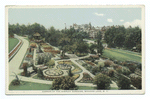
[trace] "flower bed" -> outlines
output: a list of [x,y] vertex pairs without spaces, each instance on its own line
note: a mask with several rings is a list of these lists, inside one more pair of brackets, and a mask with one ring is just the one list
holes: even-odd
[[82,72],[82,70],[78,68],[75,69],[71,71],[73,72],[71,73],[76,74]]
[[85,71],[83,74],[83,78],[78,82],[82,83],[92,83],[93,82],[93,78],[87,73]]
[[85,60],[86,63],[92,65],[90,66],[95,66],[95,64],[89,61],[87,61]]
[[30,54],[29,54],[25,57],[29,58],[33,58],[34,57]]
[[73,75],[74,80],[78,79],[80,75],[81,74],[77,74]]
[[65,64],[72,65],[72,63],[69,59],[68,61],[59,61],[58,64]]
[[13,51],[12,50],[10,54],[9,52],[9,58],[14,54],[21,45],[22,44],[22,40]]
[[36,43],[32,43],[31,42],[30,47],[35,48],[37,47]]
[[44,49],[44,52],[49,52],[53,54],[60,54],[60,51],[56,50],[46,49]]

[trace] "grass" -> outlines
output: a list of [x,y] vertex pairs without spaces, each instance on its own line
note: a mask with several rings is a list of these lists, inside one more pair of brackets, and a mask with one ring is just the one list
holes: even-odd
[[18,44],[19,40],[15,38],[9,38],[9,52]]
[[52,85],[48,84],[34,83],[33,82],[21,81],[20,85],[18,85],[14,86],[10,84],[9,86],[9,90],[49,90],[50,89]]
[[103,55],[104,56],[110,58],[114,60],[125,61],[132,61],[141,62],[141,55],[140,55],[137,53],[124,50],[116,49],[105,49]]
[[[10,84],[9,86],[9,90],[50,90],[50,89],[52,85],[50,84],[44,84],[31,82],[23,81],[21,81],[20,85],[16,85],[14,86]],[[88,86],[78,86],[78,90],[97,90],[97,88],[96,87]],[[110,90],[118,90],[115,88],[110,88]]]
[[97,90],[97,88],[96,87],[86,86],[80,86],[79,85],[78,90]]

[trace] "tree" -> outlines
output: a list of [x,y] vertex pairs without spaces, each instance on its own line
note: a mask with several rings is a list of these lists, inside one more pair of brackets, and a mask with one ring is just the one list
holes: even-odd
[[38,73],[38,77],[43,78],[44,74],[43,76],[43,72],[42,69],[39,68],[37,72]]
[[131,83],[130,79],[129,79],[125,77],[119,76],[118,83],[118,87],[121,89],[130,89],[130,85]]
[[68,72],[68,76],[72,77],[73,75],[72,71],[71,73],[71,67]]
[[91,54],[95,54],[97,53],[93,50],[97,48],[97,44],[91,44],[91,46],[89,47]]
[[101,74],[97,74],[94,79],[93,84],[96,84],[97,85],[97,89],[109,89],[111,81],[110,77],[106,76],[108,75]]
[[72,90],[76,88],[75,81],[74,83],[74,78],[69,76],[64,76],[66,77],[61,77],[54,80],[52,84],[52,88],[50,89],[57,90],[61,89],[64,90]]
[[97,37],[97,53],[101,55],[103,54],[103,50],[104,48],[101,41],[102,40],[102,36],[100,30]]
[[92,66],[92,74],[94,74],[94,75],[99,71],[98,66],[94,66],[93,68]]
[[88,44],[84,42],[80,42],[82,43],[78,43],[77,46],[77,51],[81,53],[87,53],[89,48]]
[[48,67],[50,68],[55,65],[55,61],[52,59],[50,60],[48,61],[50,62],[47,62]]

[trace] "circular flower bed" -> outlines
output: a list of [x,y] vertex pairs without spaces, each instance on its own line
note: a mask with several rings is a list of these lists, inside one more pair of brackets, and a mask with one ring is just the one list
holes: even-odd
[[48,69],[44,71],[43,72],[44,76],[59,76],[63,74],[63,73],[64,72],[59,69],[53,69],[55,68],[48,70],[50,69]]

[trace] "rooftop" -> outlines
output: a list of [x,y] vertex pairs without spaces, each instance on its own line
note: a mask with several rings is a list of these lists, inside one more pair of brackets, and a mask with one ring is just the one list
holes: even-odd
[[34,36],[40,36],[40,34],[38,32],[33,35]]

